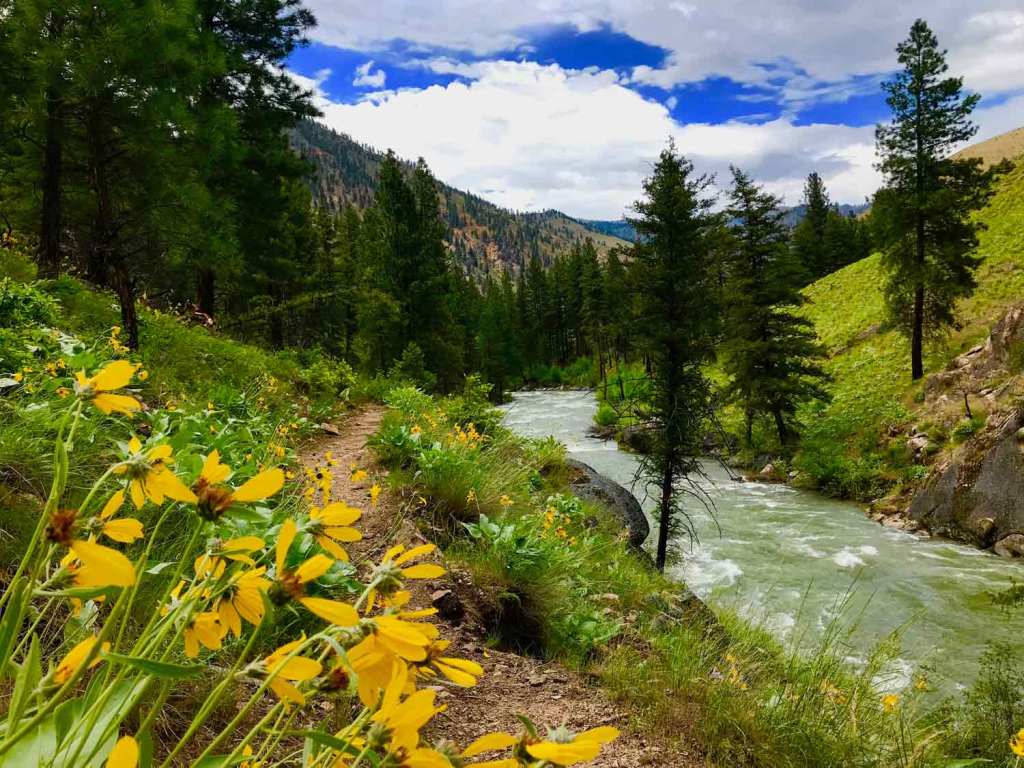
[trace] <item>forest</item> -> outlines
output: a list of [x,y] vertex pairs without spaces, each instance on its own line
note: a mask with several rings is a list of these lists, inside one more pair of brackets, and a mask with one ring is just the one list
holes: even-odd
[[[980,283],[985,214],[1017,177],[1011,164],[955,154],[979,130],[971,118],[980,96],[965,90],[926,21],[914,22],[882,87],[889,115],[874,137],[883,184],[860,213],[842,213],[818,171],[806,176],[796,224],[783,199],[738,165],[715,178],[671,138],[651,166],[621,227],[633,240],[615,245],[558,213],[514,214],[439,183],[427,163],[381,154],[357,194],[329,187],[343,157],[322,165],[298,136],[316,133],[317,99],[286,71],[317,22],[299,0],[0,0],[0,677],[3,681],[0,764],[121,768],[301,765],[389,768],[545,768],[652,754],[665,765],[932,767],[1017,764],[1024,753],[1024,717],[1016,649],[992,645],[980,660],[976,686],[938,702],[924,669],[896,692],[876,684],[899,658],[897,628],[854,666],[837,622],[815,647],[785,647],[741,611],[704,605],[680,580],[697,514],[714,511],[703,464],[709,454],[742,470],[775,470],[839,497],[881,496],[925,479],[927,451],[892,453],[850,480],[865,464],[835,434],[875,452],[892,424],[866,420],[871,386],[844,371],[822,312],[847,313],[848,295],[830,307],[822,288],[871,266],[883,319],[871,333],[892,333],[904,400],[919,396]],[[562,443],[514,434],[497,408],[516,390],[560,387],[593,390],[604,436],[641,435],[636,479],[646,487],[653,533],[647,549],[635,547],[612,509],[574,494],[581,470]],[[943,436],[952,446],[985,428],[963,389],[964,431]],[[475,715],[469,688],[491,699],[507,721]],[[528,694],[511,697],[508,680],[491,669],[520,669]],[[1010,584],[990,601],[1013,613],[1023,596]],[[844,408],[852,381],[865,397],[853,419]],[[539,715],[507,708],[547,702]]]

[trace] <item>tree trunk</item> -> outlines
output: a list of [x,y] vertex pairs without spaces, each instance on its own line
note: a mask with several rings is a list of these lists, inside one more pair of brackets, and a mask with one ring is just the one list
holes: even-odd
[[139,332],[135,296],[135,287],[134,282],[129,274],[125,264],[119,263],[113,268],[113,281],[120,305],[122,325],[126,334],[127,345],[133,351],[139,349]]
[[214,270],[207,268],[200,268],[197,275],[197,306],[199,311],[211,318],[214,316],[215,306],[215,289],[216,283]]
[[748,447],[752,447],[752,438],[753,414],[751,410],[747,409],[745,412],[745,429],[746,443]]
[[38,257],[39,276],[43,278],[54,278],[59,276],[61,268],[60,246],[62,222],[62,203],[61,192],[62,170],[63,100],[57,88],[52,86],[46,90],[46,102],[45,141],[43,153],[41,221]]
[[785,448],[788,444],[790,440],[790,433],[785,421],[784,416],[781,409],[777,407],[772,411],[776,426],[780,443]]
[[923,335],[924,313],[924,287],[919,285],[915,291],[914,299],[913,318],[911,341],[912,373],[912,380],[917,381],[923,377]]
[[661,484],[661,497],[659,505],[659,528],[656,561],[656,566],[659,571],[664,572],[666,562],[672,512],[672,502],[674,474],[674,461],[666,460],[666,467]]

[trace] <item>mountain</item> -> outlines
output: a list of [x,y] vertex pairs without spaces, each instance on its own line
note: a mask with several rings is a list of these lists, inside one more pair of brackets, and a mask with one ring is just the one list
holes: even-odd
[[[798,205],[786,209],[783,218],[783,222],[791,228],[796,227],[804,218],[806,214],[806,205]],[[836,206],[839,213],[844,216],[859,216],[870,208],[870,204],[865,203],[861,204],[840,204]]]
[[1019,158],[1024,155],[1024,126],[1007,132],[987,140],[972,145],[956,153],[955,157],[962,158],[981,158],[985,166],[994,164],[1006,159]]
[[632,225],[625,218],[618,220],[595,220],[579,219],[578,221],[586,227],[591,230],[615,237],[628,242],[636,242],[637,234]]
[[[629,246],[625,240],[553,210],[525,213],[502,208],[477,196],[438,182],[442,214],[448,226],[448,244],[456,259],[468,273],[477,277],[510,269],[516,273],[535,253],[546,266],[559,254],[588,238],[592,239],[601,257],[613,248]],[[290,138],[293,148],[314,166],[310,182],[314,204],[336,212],[351,204],[361,209],[371,205],[374,198],[382,152],[313,121],[305,120],[292,131]]]

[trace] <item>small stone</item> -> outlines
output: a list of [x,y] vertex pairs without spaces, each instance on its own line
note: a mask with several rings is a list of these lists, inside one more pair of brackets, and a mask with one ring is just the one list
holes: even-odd
[[324,432],[333,436],[341,436],[341,431],[337,427],[332,424],[326,422],[319,424],[319,428]]
[[1024,534],[1014,533],[1006,536],[1001,539],[994,545],[993,549],[994,553],[1002,557],[1007,558],[1024,557]]
[[619,595],[614,593],[603,593],[605,594],[598,595],[597,599],[601,601],[613,603],[618,603],[620,599]]

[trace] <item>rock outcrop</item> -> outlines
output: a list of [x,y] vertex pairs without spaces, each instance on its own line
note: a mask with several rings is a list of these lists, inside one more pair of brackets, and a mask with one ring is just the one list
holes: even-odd
[[909,517],[935,533],[983,547],[993,547],[997,553],[1006,556],[1024,555],[1024,420],[1024,407],[996,416],[991,417],[984,430],[972,437],[951,456],[937,463],[923,487],[913,499],[907,511]]
[[630,546],[639,551],[650,532],[649,523],[638,501],[626,488],[602,475],[585,463],[568,458],[565,463],[572,473],[570,484],[571,489],[577,497],[603,505],[616,515],[628,531]]

